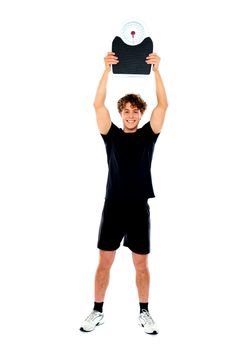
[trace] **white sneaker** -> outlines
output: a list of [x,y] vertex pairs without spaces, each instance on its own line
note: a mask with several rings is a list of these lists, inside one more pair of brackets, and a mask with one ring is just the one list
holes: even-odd
[[142,312],[140,313],[138,321],[139,321],[139,325],[141,325],[144,329],[145,332],[149,334],[158,334],[159,332],[157,327],[154,321],[151,316],[147,310],[142,310]]
[[80,328],[81,331],[85,332],[89,332],[95,329],[95,327],[104,323],[104,314],[100,312],[93,310],[90,314],[83,322]]

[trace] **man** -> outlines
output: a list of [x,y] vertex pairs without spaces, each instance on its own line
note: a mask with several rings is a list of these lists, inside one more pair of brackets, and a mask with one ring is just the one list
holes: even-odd
[[94,104],[99,131],[105,143],[109,168],[105,200],[98,237],[99,261],[95,277],[95,301],[93,310],[82,324],[80,331],[93,331],[97,325],[102,324],[104,319],[103,308],[104,299],[109,280],[110,269],[113,263],[116,251],[124,237],[124,243],[132,252],[132,257],[136,272],[136,284],[138,291],[140,309],[139,318],[139,324],[144,327],[145,332],[151,334],[157,334],[158,330],[149,312],[148,304],[150,277],[148,266],[148,255],[150,251],[150,217],[148,199],[154,197],[151,175],[151,165],[154,147],[156,141],[162,128],[167,107],[167,99],[165,89],[159,71],[160,57],[155,53],[151,53],[146,59],[146,64],[152,64],[155,80],[157,103],[152,112],[150,120],[142,128],[138,128],[140,120],[146,108],[146,103],[139,95],[129,94],[121,98],[118,102],[118,110],[122,119],[123,129],[119,129],[111,120],[109,112],[105,105],[107,81],[111,70],[111,65],[120,62],[113,52],[109,52],[104,59],[105,65],[105,70],[99,83],[96,94]]

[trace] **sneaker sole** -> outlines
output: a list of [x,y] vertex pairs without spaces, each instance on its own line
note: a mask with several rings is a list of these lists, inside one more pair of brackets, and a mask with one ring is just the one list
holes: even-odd
[[157,331],[150,332],[146,332],[143,324],[139,321],[138,322],[139,326],[141,326],[144,330],[145,333],[151,335],[156,335],[160,333]]
[[104,320],[102,320],[98,322],[93,329],[89,330],[86,330],[82,327],[81,326],[79,330],[83,332],[87,332],[85,333],[93,331],[96,327],[101,325],[104,324]]

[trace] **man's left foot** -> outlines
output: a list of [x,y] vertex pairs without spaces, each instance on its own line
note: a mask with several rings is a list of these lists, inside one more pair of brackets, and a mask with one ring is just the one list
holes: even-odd
[[144,331],[148,334],[158,334],[159,332],[157,327],[149,312],[146,310],[142,310],[142,311],[139,316],[138,321],[140,326],[141,325],[144,329]]

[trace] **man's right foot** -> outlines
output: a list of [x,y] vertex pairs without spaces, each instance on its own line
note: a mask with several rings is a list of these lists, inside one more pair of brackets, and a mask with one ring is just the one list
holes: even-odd
[[83,322],[80,328],[80,331],[87,332],[93,331],[95,328],[95,327],[104,323],[104,314],[100,312],[93,310],[90,314]]

